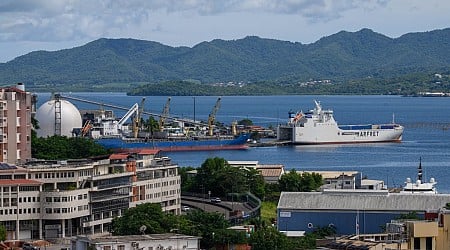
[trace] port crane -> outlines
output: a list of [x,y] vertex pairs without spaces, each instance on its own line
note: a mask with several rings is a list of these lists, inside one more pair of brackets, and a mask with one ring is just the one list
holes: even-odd
[[215,122],[215,118],[216,114],[220,107],[220,104],[221,98],[219,97],[216,102],[215,105],[212,110],[210,114],[209,113],[208,122],[209,132],[209,136],[212,136],[213,134],[213,127]]
[[146,97],[143,97],[141,101],[140,105],[136,111],[136,114],[134,118],[133,127],[133,134],[134,138],[137,138],[138,136],[139,128],[140,128],[142,123],[141,118],[142,115]]
[[170,105],[171,97],[168,97],[168,98],[164,107],[161,115],[159,121],[159,126],[160,132],[163,132],[165,123],[165,120],[168,118],[169,114]]
[[[96,105],[103,107],[107,107],[119,110],[130,111],[130,108],[125,107],[117,105],[109,104],[101,102],[88,100],[81,98],[67,95],[57,94],[59,98],[81,102]],[[123,124],[129,117],[137,111],[139,116],[145,115],[149,115],[155,117],[160,117],[163,115],[156,113],[154,113],[143,110],[143,100],[141,103],[142,110],[138,110],[136,106],[139,106],[136,104],[131,108],[132,112],[131,114],[126,114],[123,118],[127,118],[118,122]],[[204,123],[177,117],[171,117],[167,114],[166,118],[170,118],[172,120],[180,121],[184,122],[198,125],[202,126],[205,125]],[[212,118],[211,122],[211,126],[214,125],[215,114],[219,108],[220,104],[216,103],[217,109],[215,106],[215,112],[210,113],[214,113],[213,117],[209,117],[208,121]],[[136,133],[138,127],[135,123],[136,119],[133,119],[132,122],[136,128]],[[211,134],[212,132],[212,126],[211,128]],[[218,101],[219,102],[220,97]]]
[[137,112],[138,112],[138,105],[136,102],[127,112],[118,122],[118,127],[120,130],[122,126],[125,122],[127,120],[134,114]]

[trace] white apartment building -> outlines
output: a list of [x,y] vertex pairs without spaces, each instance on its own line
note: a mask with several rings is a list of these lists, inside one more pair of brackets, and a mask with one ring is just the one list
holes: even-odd
[[126,153],[114,154],[93,159],[58,161],[36,161],[30,162],[20,167],[4,163],[0,166],[0,223],[6,226],[8,233],[8,239],[49,239],[70,237],[81,234],[88,235],[101,235],[109,233],[111,222],[113,218],[122,214],[124,210],[142,203],[160,203],[166,213],[180,214],[180,178],[177,165],[172,163],[169,158],[160,156],[158,150],[145,149]]

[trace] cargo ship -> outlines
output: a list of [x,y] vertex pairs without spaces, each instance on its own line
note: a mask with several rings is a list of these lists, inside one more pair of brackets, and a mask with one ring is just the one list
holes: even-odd
[[323,110],[319,101],[315,101],[315,108],[307,112],[289,112],[289,119],[287,123],[278,126],[277,131],[277,140],[282,141],[288,141],[292,144],[302,144],[306,145],[323,144],[367,143],[382,142],[401,142],[404,127],[394,122],[387,124],[342,125],[338,125],[334,118],[332,110]]
[[102,137],[94,140],[105,148],[117,150],[116,151],[140,148],[150,148],[157,149],[164,152],[189,151],[221,150],[233,150],[248,149],[247,142],[251,135],[247,133],[243,133],[237,136],[199,136],[180,138],[157,139],[145,138],[110,137]]

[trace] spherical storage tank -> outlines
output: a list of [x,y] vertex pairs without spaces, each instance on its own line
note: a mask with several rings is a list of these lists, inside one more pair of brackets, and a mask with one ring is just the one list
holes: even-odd
[[[39,128],[36,132],[38,137],[47,137],[55,135],[55,123],[57,122],[55,118],[55,111],[56,105],[58,101],[54,100],[50,100],[40,106],[36,112],[36,118],[39,123]],[[60,109],[61,117],[60,121],[61,127],[61,136],[72,137],[72,132],[73,128],[82,128],[82,120],[81,115],[79,111],[73,104],[68,101],[64,100],[59,100],[60,104]]]

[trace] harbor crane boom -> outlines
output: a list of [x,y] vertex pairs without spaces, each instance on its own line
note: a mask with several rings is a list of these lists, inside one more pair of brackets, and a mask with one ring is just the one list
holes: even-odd
[[127,112],[118,122],[118,127],[120,130],[122,126],[125,122],[127,120],[134,114],[137,112],[138,112],[138,105],[136,102]]
[[169,115],[169,113],[171,97],[168,97],[168,98],[165,105],[163,109],[163,111],[160,117],[159,122],[159,126],[160,132],[163,132],[165,123],[165,121]]
[[136,139],[138,136],[139,129],[141,126],[141,117],[142,115],[146,97],[143,97],[141,101],[140,106],[136,112],[136,115],[133,124],[133,134]]
[[212,136],[213,134],[213,128],[215,121],[215,117],[217,112],[220,107],[220,103],[221,99],[220,96],[217,100],[213,109],[209,115],[208,120],[209,132],[209,136]]

